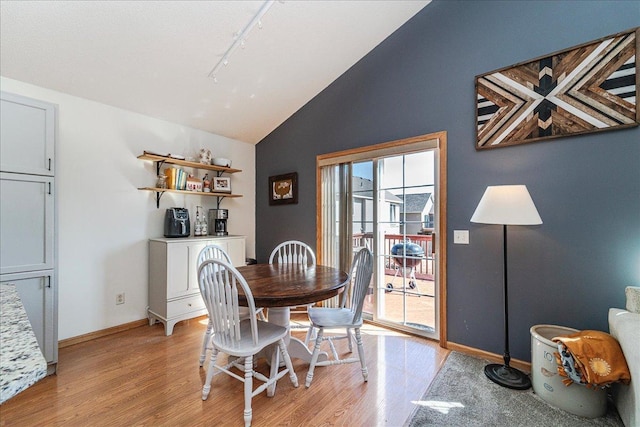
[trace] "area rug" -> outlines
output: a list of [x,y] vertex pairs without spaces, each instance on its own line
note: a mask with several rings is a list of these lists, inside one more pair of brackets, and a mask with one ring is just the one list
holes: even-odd
[[421,400],[416,403],[416,409],[405,425],[410,427],[419,426],[506,426],[529,427],[578,427],[593,426],[616,427],[624,426],[611,402],[607,414],[601,418],[591,419],[581,417],[553,407],[537,396],[532,389],[521,391],[504,388],[490,381],[485,375],[483,370],[488,361],[472,357],[456,352],[452,352]]

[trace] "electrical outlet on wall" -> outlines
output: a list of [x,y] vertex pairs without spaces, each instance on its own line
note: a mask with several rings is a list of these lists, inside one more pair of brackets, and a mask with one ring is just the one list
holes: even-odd
[[120,305],[125,303],[125,293],[120,293],[116,294],[116,305]]
[[453,243],[456,244],[469,244],[469,230],[454,230],[454,239]]

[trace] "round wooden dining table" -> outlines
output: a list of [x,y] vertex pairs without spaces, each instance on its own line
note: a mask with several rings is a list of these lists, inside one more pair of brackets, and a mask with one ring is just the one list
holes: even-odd
[[[295,264],[255,264],[236,268],[247,282],[251,290],[256,307],[268,308],[268,321],[286,327],[290,330],[290,307],[308,304],[331,298],[342,292],[349,279],[349,275],[338,269],[322,265],[306,266]],[[288,351],[291,358],[298,358],[310,362],[312,354],[308,347],[299,339],[289,336],[288,345]],[[239,293],[239,303],[247,305],[244,295]],[[319,360],[326,359],[327,353],[321,354]]]

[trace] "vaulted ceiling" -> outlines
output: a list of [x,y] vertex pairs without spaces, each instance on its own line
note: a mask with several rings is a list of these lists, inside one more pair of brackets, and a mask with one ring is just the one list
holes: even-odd
[[431,1],[430,0],[318,1],[291,0],[281,1],[15,1],[1,0],[0,8],[0,75],[25,82],[254,144],[258,142],[342,74]]

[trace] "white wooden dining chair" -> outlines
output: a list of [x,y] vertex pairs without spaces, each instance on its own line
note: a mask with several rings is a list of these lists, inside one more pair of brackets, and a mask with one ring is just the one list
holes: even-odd
[[[274,248],[269,258],[269,264],[296,264],[313,266],[316,265],[316,258],[314,253],[310,246],[303,242],[295,240],[290,240],[281,243]],[[306,313],[313,304],[302,306],[297,306],[291,307],[292,313]]]
[[[310,387],[314,374],[315,367],[360,362],[362,374],[365,382],[368,381],[368,371],[366,367],[364,349],[360,329],[363,323],[362,316],[363,305],[371,280],[373,269],[373,256],[370,250],[362,247],[355,256],[350,271],[350,280],[346,288],[341,295],[339,307],[335,308],[323,307],[309,307],[308,315],[310,323],[307,342],[312,331],[317,330],[313,352],[305,383],[306,387]],[[350,329],[354,329],[358,353],[358,357],[340,358],[333,341],[339,339],[349,339],[349,352],[352,352],[351,339]],[[318,357],[321,345],[325,340],[329,343],[333,357],[318,363]],[[324,335],[325,329],[334,329],[346,328],[346,335],[334,336]]]
[[[213,244],[209,244],[202,249],[199,254],[197,260],[197,266],[199,267],[204,261],[212,259],[220,259],[225,261],[230,264],[232,264],[230,257],[226,251],[220,246]],[[199,360],[199,366],[202,367],[206,358],[207,350],[211,348],[211,339],[213,326],[210,318],[209,318],[202,345],[202,348]],[[248,318],[249,314],[249,310],[245,307],[241,307],[240,312],[241,318]],[[265,320],[262,313],[262,308],[257,308],[260,319]]]
[[312,266],[316,264],[316,258],[314,253],[310,246],[303,242],[295,240],[290,240],[281,243],[274,248],[269,258],[269,264],[279,263],[282,264],[299,264]]
[[[252,293],[244,277],[228,262],[218,259],[204,261],[199,267],[198,274],[200,291],[213,324],[213,334],[211,340],[213,347],[205,382],[202,391],[202,400],[206,400],[210,392],[214,371],[219,370],[244,383],[244,426],[250,426],[252,418],[251,399],[274,384],[287,373],[294,387],[298,387],[298,382],[284,339],[288,334],[287,328],[268,322],[258,320]],[[278,346],[271,361],[270,374],[269,378],[254,369],[254,356],[265,348],[274,344]],[[240,289],[245,294],[250,315],[244,319],[240,317],[239,293]],[[220,351],[238,359],[228,365],[224,366],[215,365]],[[279,370],[279,355],[284,359],[285,369]],[[254,391],[253,387],[253,379],[263,382]],[[244,377],[232,371],[233,367],[244,371]]]

